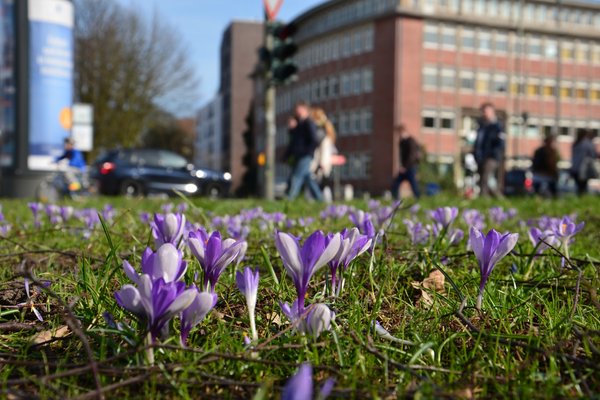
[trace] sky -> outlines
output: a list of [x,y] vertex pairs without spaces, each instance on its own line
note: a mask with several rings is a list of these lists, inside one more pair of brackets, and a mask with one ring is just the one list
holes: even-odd
[[[228,23],[235,19],[263,21],[263,0],[116,0],[121,4],[139,9],[151,16],[155,12],[180,31],[186,46],[190,52],[190,60],[197,69],[197,74],[200,80],[200,90],[198,107],[211,100],[217,91],[219,78],[219,51],[221,36]],[[306,10],[325,0],[284,0],[278,18],[287,21],[299,15]]]

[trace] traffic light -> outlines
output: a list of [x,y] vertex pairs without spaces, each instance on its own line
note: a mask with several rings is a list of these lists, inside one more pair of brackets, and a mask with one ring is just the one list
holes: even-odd
[[298,52],[298,47],[293,40],[293,36],[296,30],[295,25],[291,24],[286,24],[279,22],[275,22],[268,24],[267,33],[273,37],[273,46],[271,51],[266,54],[261,54],[261,57],[266,57],[272,77],[272,82],[277,85],[281,85],[286,83],[298,73],[298,68],[292,57]]

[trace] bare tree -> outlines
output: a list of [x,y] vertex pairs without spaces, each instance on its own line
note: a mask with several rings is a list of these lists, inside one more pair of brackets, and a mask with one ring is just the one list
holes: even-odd
[[125,8],[111,0],[76,0],[75,49],[75,87],[77,100],[94,105],[95,148],[105,148],[117,146],[131,146],[139,143],[142,134],[153,126],[155,116],[165,109],[171,112],[191,111],[196,99],[198,83],[195,72],[189,61],[188,53],[177,31],[158,18],[156,14],[150,19],[131,9]]

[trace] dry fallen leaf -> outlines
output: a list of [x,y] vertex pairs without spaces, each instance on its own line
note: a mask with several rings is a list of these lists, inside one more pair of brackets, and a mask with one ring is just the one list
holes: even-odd
[[55,329],[47,330],[40,332],[34,336],[32,340],[34,344],[41,344],[49,341],[56,338],[60,338],[65,336],[70,333],[68,326],[64,325]]
[[428,277],[421,282],[412,282],[411,284],[414,288],[421,289],[421,298],[417,301],[417,305],[420,306],[431,307],[434,302],[433,297],[429,291],[434,291],[441,294],[445,293],[444,285],[445,281],[444,275],[438,270],[435,270],[430,273]]
[[281,326],[282,324],[281,318],[280,317],[278,313],[272,312],[274,313],[269,313],[265,316],[266,318],[269,322],[278,326]]

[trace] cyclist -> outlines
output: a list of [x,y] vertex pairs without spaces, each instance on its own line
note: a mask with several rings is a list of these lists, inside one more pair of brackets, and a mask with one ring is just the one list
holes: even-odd
[[80,190],[82,186],[81,179],[84,176],[87,166],[82,153],[78,150],[74,148],[74,142],[72,138],[64,138],[64,153],[55,160],[57,163],[63,160],[68,160],[68,167],[64,170],[64,174],[68,187],[68,191],[76,191]]

